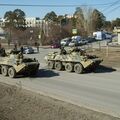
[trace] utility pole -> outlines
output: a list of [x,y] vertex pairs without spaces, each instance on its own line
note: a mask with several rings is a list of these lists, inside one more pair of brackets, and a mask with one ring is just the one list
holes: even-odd
[[10,47],[11,40],[12,36],[12,31],[10,26],[9,31],[7,35],[8,43],[8,47]]
[[41,20],[41,22],[40,33],[38,37],[39,39],[40,46],[42,46],[43,33],[43,20]]
[[62,31],[62,19],[60,19],[60,35]]
[[31,45],[33,41],[32,42],[33,38],[33,30],[30,30],[30,39]]

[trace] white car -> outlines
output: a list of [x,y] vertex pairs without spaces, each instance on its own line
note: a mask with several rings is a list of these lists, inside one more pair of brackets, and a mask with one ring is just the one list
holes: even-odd
[[23,53],[25,54],[29,54],[34,53],[34,49],[31,47],[23,47]]
[[72,39],[73,40],[80,41],[81,40],[81,36],[72,36],[71,40]]
[[88,43],[89,42],[85,39],[82,39],[79,41],[78,42],[79,45],[84,45]]
[[71,41],[71,38],[65,38],[61,40],[60,44],[63,46],[68,46]]
[[79,43],[75,40],[72,40],[69,44],[70,47],[77,46],[78,44]]

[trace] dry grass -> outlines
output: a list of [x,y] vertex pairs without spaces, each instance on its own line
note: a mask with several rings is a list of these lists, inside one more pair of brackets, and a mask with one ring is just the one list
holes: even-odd
[[109,67],[113,67],[120,68],[120,47],[108,47],[110,48],[105,47],[103,48],[100,49],[102,50],[97,49],[86,51],[90,54],[94,54],[102,58],[103,60],[102,65],[109,66]]

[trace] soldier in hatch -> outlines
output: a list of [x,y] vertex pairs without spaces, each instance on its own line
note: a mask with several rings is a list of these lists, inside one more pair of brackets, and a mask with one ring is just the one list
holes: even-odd
[[61,46],[60,50],[61,48],[60,54],[66,55],[65,54],[67,53],[63,46]]

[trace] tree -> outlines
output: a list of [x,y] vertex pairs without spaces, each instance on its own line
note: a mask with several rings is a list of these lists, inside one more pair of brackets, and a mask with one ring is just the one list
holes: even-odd
[[105,21],[103,27],[105,30],[111,32],[112,30],[112,25],[111,21]]
[[58,25],[59,24],[62,26],[64,26],[68,24],[69,20],[66,16],[68,15],[66,14],[64,15],[59,15],[57,18]]
[[9,12],[6,12],[4,16],[5,20],[5,27],[13,27],[11,28],[15,27],[14,23],[15,24],[14,22],[15,18],[15,14],[11,11],[7,11]]
[[103,26],[106,18],[105,17],[103,14],[104,13],[102,13],[96,9],[94,9],[92,15],[92,25],[94,30],[96,31],[97,30],[101,30],[101,29]]
[[[91,18],[93,9],[89,7],[85,6],[81,6],[83,7],[77,7],[75,12],[74,15],[76,19],[76,27],[80,26],[78,27],[80,28],[76,28],[79,29],[80,33],[80,35],[85,36],[87,36],[91,34],[92,30],[92,21],[91,23],[92,19]],[[75,19],[73,19],[74,21],[75,24]]]
[[77,7],[75,12],[73,16],[74,16],[72,20],[73,30],[74,28],[77,29],[78,33],[78,34],[82,35],[82,31],[85,31],[81,29],[84,29],[84,23],[83,25],[84,18],[82,9],[79,7]]
[[116,18],[116,20],[113,20],[112,23],[112,28],[114,28],[116,26],[120,26],[120,18]]
[[15,28],[20,29],[24,27],[25,25],[25,14],[22,10],[18,9],[16,9],[12,12],[13,11],[7,11],[4,16],[5,20],[5,27],[9,27],[15,29]]
[[[74,18],[76,18],[76,28],[77,27],[80,29],[84,27],[84,17],[82,8],[78,7],[77,6],[75,13],[74,14]],[[73,18],[74,22],[75,22],[75,20]]]
[[43,44],[45,44],[49,43],[49,44],[56,41],[57,42],[61,39],[65,37],[66,36],[68,36],[69,32],[68,33],[69,29],[67,32],[67,30],[69,22],[69,18],[67,18],[67,14],[63,15],[59,15],[58,17],[54,11],[47,13],[44,18],[44,20],[48,22],[48,27],[47,29],[49,30],[47,34],[48,35],[44,34],[44,36],[45,40],[43,40]]
[[5,28],[8,33],[9,33],[8,36],[8,46],[10,43],[12,38],[12,34],[13,34],[19,30],[25,30],[25,14],[22,10],[18,9],[13,10],[15,11],[7,11],[4,16],[5,22]]
[[16,23],[16,27],[19,28],[26,26],[25,25],[25,14],[22,10],[18,9],[14,10],[13,12],[15,15]]
[[74,28],[76,28],[77,19],[74,17],[72,17],[70,21],[71,22],[71,26]]
[[57,22],[57,16],[55,12],[54,11],[50,11],[52,12],[46,14],[44,18],[44,20],[48,21]]

